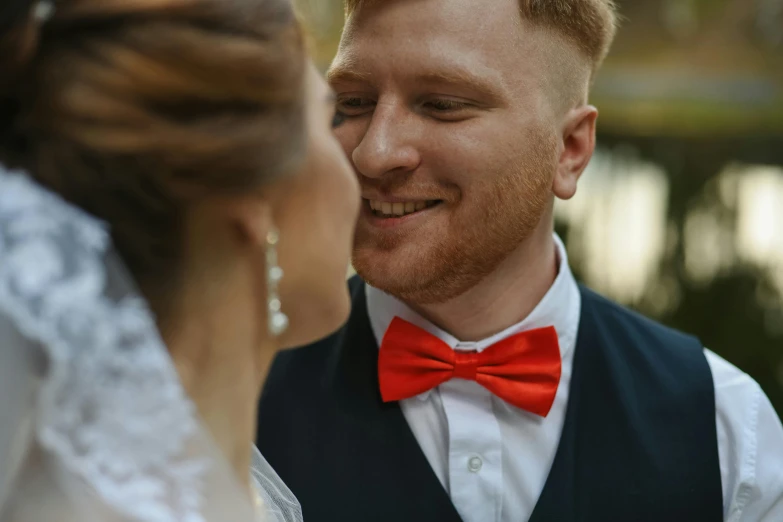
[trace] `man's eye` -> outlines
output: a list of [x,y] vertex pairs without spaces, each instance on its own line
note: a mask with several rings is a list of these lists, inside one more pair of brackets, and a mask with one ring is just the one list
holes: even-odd
[[363,102],[363,98],[354,97],[350,97],[352,98],[347,98],[340,101],[340,105],[341,104],[347,107],[361,107]]
[[337,105],[338,112],[342,113],[346,117],[357,115],[372,107],[373,101],[359,97],[347,97],[338,100]]
[[426,106],[436,111],[441,112],[446,112],[455,111],[467,108],[467,104],[464,103],[446,99],[438,99],[427,102]]

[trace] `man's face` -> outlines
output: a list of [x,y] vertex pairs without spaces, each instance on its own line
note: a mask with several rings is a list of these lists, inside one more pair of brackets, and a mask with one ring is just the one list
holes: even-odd
[[517,0],[501,0],[488,4],[471,0],[385,0],[368,5],[350,17],[329,79],[338,96],[338,108],[347,118],[335,131],[359,178],[364,199],[352,258],[358,273],[370,284],[411,303],[427,304],[447,301],[467,291],[495,269],[541,227],[551,227],[552,185],[562,147],[561,119],[548,73],[552,46],[563,45],[561,40],[520,20]]

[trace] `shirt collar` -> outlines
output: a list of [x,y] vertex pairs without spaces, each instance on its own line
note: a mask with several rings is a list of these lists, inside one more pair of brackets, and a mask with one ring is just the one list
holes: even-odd
[[459,350],[474,350],[481,351],[491,345],[519,332],[553,325],[557,331],[562,358],[570,354],[575,344],[580,315],[581,299],[577,283],[570,269],[566,251],[562,241],[556,233],[554,237],[558,258],[558,274],[553,284],[534,310],[522,321],[492,336],[477,342],[464,343],[424,318],[398,299],[367,284],[366,290],[368,313],[373,331],[379,346],[387,329],[394,317],[399,317],[421,328],[440,339],[453,348]]

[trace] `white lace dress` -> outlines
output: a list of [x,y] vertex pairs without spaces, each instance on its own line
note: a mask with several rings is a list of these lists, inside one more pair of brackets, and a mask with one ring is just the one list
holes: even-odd
[[184,393],[149,311],[111,247],[106,227],[30,180],[26,175],[0,170],[0,521],[80,522],[99,521],[191,522],[230,521],[301,522],[300,505],[257,451],[251,472],[259,500],[256,506],[243,490],[197,418],[194,408]]

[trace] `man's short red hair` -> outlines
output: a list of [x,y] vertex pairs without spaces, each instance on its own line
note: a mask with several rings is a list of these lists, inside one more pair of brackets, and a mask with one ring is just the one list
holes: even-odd
[[[617,23],[617,15],[616,6],[613,0],[519,0],[520,12],[523,18],[537,25],[551,29],[559,33],[576,46],[579,50],[590,61],[593,72],[597,70],[608,52],[615,35]],[[374,0],[343,0],[348,17],[364,4],[372,2]]]

